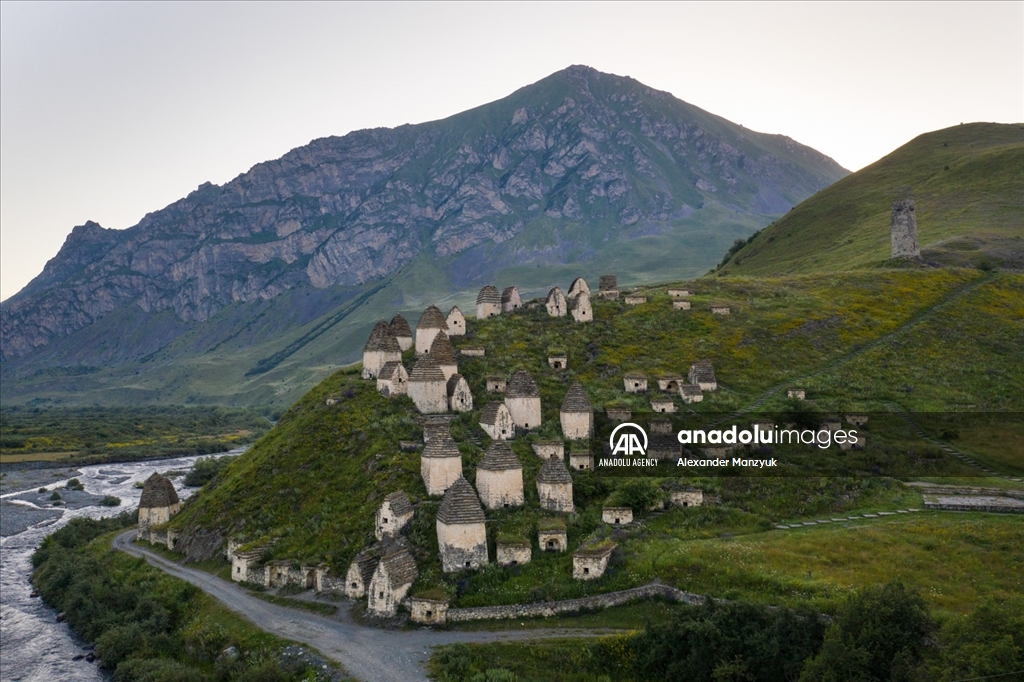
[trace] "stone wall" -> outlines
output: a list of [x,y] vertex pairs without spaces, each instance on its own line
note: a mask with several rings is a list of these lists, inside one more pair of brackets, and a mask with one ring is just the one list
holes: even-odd
[[538,397],[527,397],[515,398],[505,397],[505,403],[509,410],[516,426],[521,428],[528,429],[538,428],[541,424],[542,419],[541,414],[541,399]]
[[535,454],[542,459],[556,458],[564,459],[564,443],[560,441],[540,441],[532,444],[532,448]]
[[548,551],[563,552],[567,550],[567,536],[566,532],[563,528],[562,530],[538,530],[538,541],[541,551]]
[[572,513],[574,509],[572,490],[572,483],[566,483],[550,484],[538,482],[537,486],[539,498],[539,504],[540,508],[545,510],[563,513]]
[[918,240],[915,207],[913,199],[904,199],[893,203],[891,215],[891,258],[920,258],[920,250]]
[[489,563],[485,528],[484,523],[464,524],[454,524],[450,525],[437,521],[436,526],[443,571],[447,573],[465,570],[477,569]]
[[412,621],[421,624],[443,624],[447,621],[448,603],[444,601],[414,597],[409,599],[409,606]]
[[415,332],[415,338],[416,358],[429,353],[432,344],[437,334],[443,330],[435,328],[429,328],[421,329],[417,328]]
[[401,362],[401,353],[396,351],[395,352],[379,351],[364,351],[363,356],[362,378],[367,379],[373,379],[377,377],[380,371],[386,363],[392,361]]
[[481,468],[477,468],[476,475],[476,486],[481,502],[485,508],[492,510],[522,506],[525,502],[522,469],[512,469],[496,471]]
[[503,543],[499,541],[496,547],[496,563],[501,566],[520,565],[530,563],[532,559],[532,548],[528,542],[518,543]]
[[593,412],[584,413],[572,412],[560,412],[560,419],[563,435],[566,439],[573,440],[582,440],[590,438],[593,434]]
[[618,606],[635,600],[653,598],[662,598],[692,605],[704,604],[704,597],[686,592],[666,585],[653,584],[626,590],[581,598],[558,601],[483,607],[461,608],[448,608],[447,613],[447,622],[462,622],[474,620],[522,618],[535,617],[549,617],[561,614]]
[[420,412],[426,414],[448,413],[448,402],[446,380],[408,382],[408,394]]
[[673,301],[673,308],[677,310],[689,310],[691,307],[691,303],[688,301]]
[[435,496],[443,495],[448,488],[462,475],[462,457],[421,457],[421,476],[424,482],[428,495]]
[[593,456],[589,453],[570,453],[569,460],[569,469],[577,471],[582,471],[593,470]]

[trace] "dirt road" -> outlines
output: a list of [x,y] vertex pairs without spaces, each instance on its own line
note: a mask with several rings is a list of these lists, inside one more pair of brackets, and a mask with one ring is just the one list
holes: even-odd
[[323,655],[341,664],[350,675],[364,682],[405,682],[426,679],[425,665],[432,647],[450,643],[538,639],[565,636],[581,637],[609,634],[613,631],[555,630],[525,630],[494,632],[454,632],[423,629],[404,631],[385,630],[362,625],[353,621],[345,614],[340,621],[303,611],[270,603],[253,596],[238,586],[207,573],[178,564],[133,543],[134,529],[120,534],[113,541],[114,548],[144,558],[152,565],[176,577],[191,583],[267,632],[314,647]]

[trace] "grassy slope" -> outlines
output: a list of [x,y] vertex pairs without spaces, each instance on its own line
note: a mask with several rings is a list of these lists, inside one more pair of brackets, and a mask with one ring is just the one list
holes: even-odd
[[1024,126],[1017,124],[972,123],[921,135],[882,159],[817,193],[761,232],[750,244],[738,252],[721,271],[726,274],[763,275],[842,271],[878,265],[889,258],[891,203],[908,191],[915,200],[920,243],[926,259],[970,265],[986,260],[1019,268],[1024,261]]
[[[512,443],[523,464],[528,504],[525,510],[491,515],[490,541],[500,532],[530,536],[537,518],[534,478],[541,462],[530,452],[529,439],[558,437],[557,410],[570,378],[581,379],[597,409],[612,401],[645,408],[646,398],[623,394],[620,374],[627,369],[683,374],[691,361],[705,356],[714,360],[722,389],[694,407],[703,412],[730,411],[747,405],[779,382],[800,380],[821,410],[869,410],[897,400],[908,409],[966,409],[967,404],[1000,410],[1021,410],[1021,396],[1006,386],[1024,383],[1013,350],[1021,339],[1019,304],[1024,277],[1009,274],[987,275],[976,270],[884,270],[831,277],[822,275],[770,279],[720,278],[687,284],[696,291],[693,311],[673,312],[662,287],[650,290],[650,302],[633,308],[597,300],[592,326],[546,317],[541,308],[470,324],[471,336],[455,345],[485,345],[488,356],[464,361],[460,368],[472,386],[478,410],[485,403],[484,376],[525,367],[537,378],[543,397],[545,425],[535,434]],[[408,398],[386,400],[354,371],[335,373],[299,401],[273,430],[182,510],[173,523],[180,527],[217,529],[255,541],[274,541],[273,555],[311,562],[326,560],[342,572],[353,554],[372,542],[372,516],[383,495],[400,488],[423,500],[417,455],[399,452],[398,440],[417,440],[421,434]],[[786,581],[784,589],[761,589],[758,583],[692,582],[689,572],[665,568],[662,542],[715,544],[719,535],[759,533],[781,519],[921,505],[918,496],[883,480],[801,479],[762,482],[732,478],[712,483],[725,502],[717,509],[671,512],[672,523],[623,537],[623,563],[605,580],[583,585],[568,578],[571,557],[536,553],[534,563],[512,571],[491,567],[464,580],[458,602],[464,605],[571,596],[629,586],[659,575],[686,588],[697,585],[715,592],[733,588],[770,599],[797,599],[802,593]],[[433,524],[436,502],[424,502],[409,533],[420,559],[421,587],[458,586],[440,575]],[[599,528],[600,506],[614,484],[592,476],[576,475],[576,500],[581,512],[568,523],[571,546]],[[469,479],[487,442],[472,412],[452,424]],[[885,441],[891,455],[919,447],[899,419],[876,419],[867,427],[873,441]],[[874,356],[895,347],[913,373],[914,393],[896,392]],[[946,339],[946,321],[969,319],[984,333],[984,341],[960,351]],[[557,373],[546,366],[547,348],[554,346],[568,350],[569,372]],[[990,461],[1010,467],[1023,467],[1021,454],[992,449]],[[872,580],[886,557],[850,569],[863,582]],[[706,312],[709,300],[731,302],[734,313],[724,320]],[[956,561],[951,545],[937,547],[941,561]],[[839,591],[859,583],[845,578],[827,583]],[[959,591],[951,579],[933,578],[945,590]],[[920,524],[900,537],[933,532]],[[343,398],[336,406],[325,405],[328,395]],[[813,551],[810,544],[792,553]],[[934,575],[937,564],[922,568]],[[955,361],[963,371],[948,371]]]

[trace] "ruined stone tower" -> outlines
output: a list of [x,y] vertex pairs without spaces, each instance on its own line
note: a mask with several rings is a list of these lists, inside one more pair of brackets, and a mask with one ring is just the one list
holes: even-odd
[[891,221],[891,258],[920,258],[920,251],[917,233],[917,226],[914,201],[908,198],[897,201],[892,204]]

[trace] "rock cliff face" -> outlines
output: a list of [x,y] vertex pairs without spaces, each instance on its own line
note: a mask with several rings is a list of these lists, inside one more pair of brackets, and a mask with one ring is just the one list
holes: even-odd
[[[21,357],[129,305],[151,314],[169,310],[182,322],[202,322],[233,303],[268,301],[291,289],[356,286],[389,278],[422,253],[444,260],[484,244],[500,244],[522,235],[532,226],[555,233],[572,224],[606,236],[625,229],[649,235],[713,202],[735,211],[767,215],[778,214],[846,174],[834,161],[785,137],[754,133],[633,80],[576,65],[492,103],[440,121],[318,139],[275,160],[258,165],[222,186],[207,184],[124,231],[106,230],[92,221],[76,228],[40,275],[1,307],[2,359]],[[531,262],[538,252],[524,244],[519,263]]]

